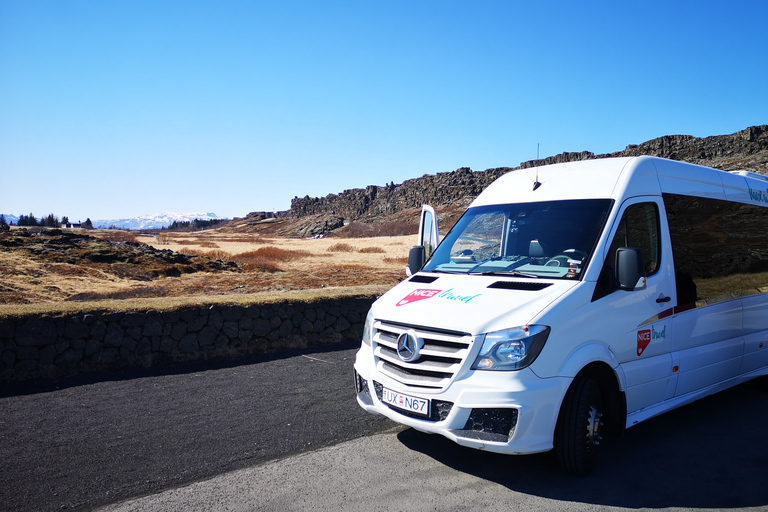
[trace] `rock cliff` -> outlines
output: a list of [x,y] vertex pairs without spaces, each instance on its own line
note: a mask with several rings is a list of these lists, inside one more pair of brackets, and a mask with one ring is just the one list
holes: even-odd
[[311,216],[330,215],[347,220],[364,220],[388,216],[409,208],[417,208],[426,203],[439,207],[449,205],[464,207],[486,187],[499,176],[516,169],[562,162],[611,157],[648,155],[689,162],[725,170],[743,169],[768,175],[768,125],[750,127],[734,134],[701,138],[685,135],[664,136],[636,145],[629,145],[623,151],[598,155],[587,151],[566,153],[538,160],[523,162],[518,168],[500,167],[477,172],[465,167],[450,172],[427,175],[406,181],[399,185],[369,186],[364,189],[352,189],[320,198],[306,197],[293,199],[288,215],[293,218],[302,218]]

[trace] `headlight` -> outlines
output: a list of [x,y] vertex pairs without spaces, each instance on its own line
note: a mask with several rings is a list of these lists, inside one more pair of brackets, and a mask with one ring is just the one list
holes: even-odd
[[472,366],[472,370],[517,370],[527,367],[534,361],[541,351],[549,335],[550,327],[541,325],[532,325],[512,328],[485,334],[483,345],[480,352]]
[[366,317],[362,339],[362,343],[369,346],[371,345],[371,341],[373,325],[374,319],[372,309],[369,310]]

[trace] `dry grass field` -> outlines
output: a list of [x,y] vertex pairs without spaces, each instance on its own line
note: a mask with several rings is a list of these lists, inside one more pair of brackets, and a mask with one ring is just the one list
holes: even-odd
[[[25,252],[0,246],[0,315],[23,305],[57,309],[62,304],[124,301],[142,299],[184,299],[190,302],[218,301],[226,297],[273,295],[295,291],[320,290],[325,294],[342,293],[350,287],[372,287],[383,290],[403,280],[408,250],[415,240],[414,235],[370,238],[323,238],[317,239],[269,238],[255,234],[233,234],[215,230],[191,233],[163,233],[153,236],[110,230],[81,233],[107,241],[110,247],[135,250],[145,244],[165,253],[175,252],[205,258],[194,258],[193,263],[174,267],[175,276],[166,268],[139,265],[117,254],[107,264],[87,254],[90,260],[75,260],[47,250],[57,244],[55,237],[42,243],[43,248]],[[206,258],[236,263],[214,271],[195,262],[207,262]]]
[[[407,263],[407,253],[414,240],[415,236],[382,237],[363,239],[341,239],[337,238],[301,239],[264,238],[252,235],[228,235],[212,231],[190,234],[164,234],[157,237],[138,237],[138,241],[160,249],[168,249],[185,254],[193,254],[237,263],[243,271],[239,275],[219,276],[194,276],[207,282],[207,287],[217,286],[215,292],[255,293],[278,290],[296,290],[376,284],[394,285],[405,277],[404,269]],[[209,293],[190,283],[189,291],[193,293]]]

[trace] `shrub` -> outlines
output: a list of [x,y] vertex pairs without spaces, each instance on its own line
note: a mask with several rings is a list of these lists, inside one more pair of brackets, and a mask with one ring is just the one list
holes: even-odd
[[215,250],[203,252],[199,255],[207,257],[212,260],[233,261],[233,255],[229,252],[218,249],[219,250]]
[[354,249],[350,244],[344,243],[337,243],[333,245],[328,247],[327,250],[329,252],[350,252],[354,251]]
[[137,242],[137,238],[135,234],[130,232],[119,230],[107,230],[96,234],[97,238],[108,241],[117,242],[130,242],[135,243]]
[[190,256],[198,256],[205,257],[212,260],[231,261],[235,261],[235,260],[232,254],[226,251],[220,250],[205,251],[193,249],[183,249],[177,252]]
[[200,247],[209,248],[219,248],[219,244],[218,246],[215,242],[209,241],[203,241],[199,243]]
[[270,246],[260,248],[254,251],[249,251],[236,255],[234,261],[240,263],[254,258],[266,260],[290,261],[309,256],[311,254],[307,251],[299,251],[283,249],[277,247]]
[[398,258],[386,257],[382,259],[385,263],[394,264],[408,264],[408,257],[400,257]]
[[366,247],[359,249],[359,253],[369,254],[378,253],[384,253],[386,252],[383,248],[372,246],[374,247]]
[[239,264],[247,272],[281,272],[284,270],[275,264],[276,261],[290,261],[309,256],[310,252],[288,250],[270,246],[261,248],[254,251],[250,251],[234,255],[231,260]]

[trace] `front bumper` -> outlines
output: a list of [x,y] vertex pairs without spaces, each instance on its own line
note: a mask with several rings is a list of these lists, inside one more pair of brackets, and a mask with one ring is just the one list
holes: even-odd
[[[382,414],[397,422],[423,432],[440,434],[461,445],[494,452],[510,454],[526,454],[547,451],[553,448],[553,435],[561,402],[572,379],[563,377],[541,379],[528,368],[518,371],[501,372],[491,371],[474,371],[456,380],[444,391],[436,392],[407,387],[376,371],[371,362],[370,351],[363,348],[357,354],[354,369],[358,404],[368,412]],[[382,402],[382,390],[385,387],[396,392],[430,400],[431,407],[428,418],[420,417]]]

